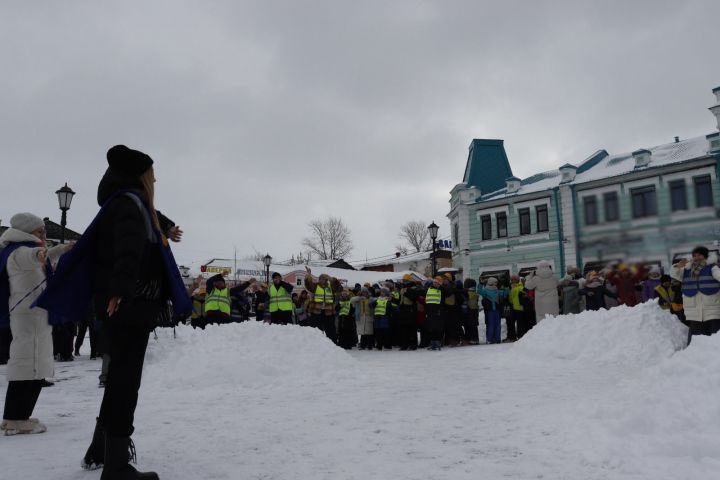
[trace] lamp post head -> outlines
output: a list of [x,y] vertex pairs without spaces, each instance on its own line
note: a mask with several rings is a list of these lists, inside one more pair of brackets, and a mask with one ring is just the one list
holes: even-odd
[[433,221],[427,228],[428,228],[430,236],[433,241],[437,239],[438,232],[439,228]]
[[58,197],[59,207],[61,210],[65,211],[70,209],[71,203],[75,193],[65,182],[65,185],[55,192]]
[[268,254],[265,254],[267,255],[263,258],[263,262],[266,268],[270,266],[272,261],[272,257]]

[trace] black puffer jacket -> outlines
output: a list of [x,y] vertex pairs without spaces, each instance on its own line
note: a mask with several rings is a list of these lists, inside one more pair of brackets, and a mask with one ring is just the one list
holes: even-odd
[[[158,246],[149,240],[144,215],[134,200],[124,195],[120,195],[112,201],[99,221],[97,245],[95,253],[95,283],[96,310],[99,316],[104,316],[104,310],[110,298],[117,296],[123,298],[118,312],[120,317],[132,316],[146,324],[148,320],[154,321],[156,316],[164,307],[168,298],[163,261]],[[130,177],[109,167],[98,187],[98,203],[103,206],[113,194],[119,190],[131,190],[143,198],[142,188],[139,179]]]

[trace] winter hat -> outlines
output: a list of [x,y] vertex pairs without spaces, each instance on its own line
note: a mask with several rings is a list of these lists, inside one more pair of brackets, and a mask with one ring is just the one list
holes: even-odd
[[273,277],[273,279],[277,277],[283,278],[282,277],[282,275],[278,272],[273,272],[271,276],[272,279]]
[[369,296],[370,294],[370,292],[368,288],[366,287],[362,287],[360,290],[360,295],[365,294]]
[[13,216],[10,221],[10,224],[12,228],[29,234],[35,230],[45,226],[44,221],[34,214],[25,212],[26,213],[19,213]]
[[660,277],[660,282],[663,283],[671,282],[672,280],[672,279],[669,275],[665,274]]
[[390,289],[386,287],[382,287],[380,290],[381,294],[385,295],[389,295],[390,293]]
[[517,275],[512,275],[511,278],[511,282],[518,282],[520,281],[520,277]]
[[489,279],[488,277],[487,284],[489,286],[497,286],[498,282],[498,279],[494,277],[490,277]]
[[129,148],[124,145],[116,145],[108,150],[107,155],[108,165],[114,169],[135,177],[139,177],[153,165],[153,160],[147,154]]
[[649,272],[649,276],[652,278],[656,278],[661,276],[662,274],[661,268],[657,266],[653,266],[650,270]]
[[407,273],[403,275],[402,280],[407,282],[408,281],[412,281],[413,279],[412,275]]

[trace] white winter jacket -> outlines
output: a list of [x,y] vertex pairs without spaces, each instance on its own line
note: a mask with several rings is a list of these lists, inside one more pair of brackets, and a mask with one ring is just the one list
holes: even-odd
[[535,289],[535,301],[536,321],[539,322],[547,315],[553,315],[555,316],[559,314],[559,304],[558,287],[559,281],[554,275],[549,263],[545,262],[539,262],[537,269],[534,275],[529,275],[525,283],[526,289],[530,290]]
[[357,331],[358,335],[373,335],[374,331],[374,310],[369,305],[370,299],[363,296],[358,296],[351,298],[351,302],[354,307]]
[[[688,297],[683,294],[683,307],[686,319],[692,321],[697,321],[720,320],[720,292],[713,295],[706,295],[699,292],[693,297]],[[686,268],[682,268],[673,266],[670,271],[671,277],[682,282],[685,270],[690,268],[690,264],[686,264]],[[711,270],[714,279],[720,282],[720,269],[716,264]]]
[[[40,248],[20,247],[9,256],[6,269],[9,279],[10,293],[9,308],[15,308],[10,315],[10,325],[13,338],[10,348],[10,356],[7,366],[8,381],[38,380],[54,376],[52,328],[48,323],[48,315],[45,310],[38,308],[30,309],[30,306],[45,288],[44,284],[22,301],[23,297],[45,279],[45,272],[37,257]],[[8,243],[25,242],[37,243],[39,238],[10,227],[0,238],[0,249],[5,247]],[[68,246],[62,245],[49,249],[48,254],[51,262],[55,262]]]

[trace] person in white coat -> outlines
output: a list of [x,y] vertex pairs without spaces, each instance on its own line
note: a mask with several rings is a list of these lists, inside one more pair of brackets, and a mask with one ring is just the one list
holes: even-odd
[[3,275],[7,275],[9,290],[8,306],[10,326],[13,338],[10,347],[10,356],[7,366],[8,385],[1,428],[8,435],[39,433],[46,431],[46,426],[31,417],[42,387],[43,379],[54,376],[52,329],[48,321],[48,313],[42,309],[29,307],[45,288],[46,272],[46,260],[53,262],[70,246],[64,244],[47,250],[45,239],[45,226],[43,220],[31,213],[19,213],[11,218],[11,226],[0,238],[0,249],[9,248],[14,249],[7,258]]
[[712,335],[720,330],[720,266],[708,263],[709,250],[705,247],[699,246],[692,251],[692,262],[683,259],[673,265],[670,274],[672,278],[682,282],[682,289],[683,307],[689,331],[688,344],[692,335]]
[[536,320],[538,323],[547,315],[559,315],[559,301],[558,288],[559,280],[555,276],[552,270],[550,262],[545,261],[538,262],[536,271],[531,273],[526,277],[525,288],[529,290],[535,290],[535,294],[534,298],[535,304]]

